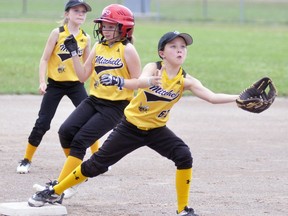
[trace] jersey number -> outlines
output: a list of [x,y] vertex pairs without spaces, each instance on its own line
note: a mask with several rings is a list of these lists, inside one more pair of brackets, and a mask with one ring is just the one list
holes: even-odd
[[165,110],[161,112],[158,116],[158,118],[164,118],[169,114],[170,110]]

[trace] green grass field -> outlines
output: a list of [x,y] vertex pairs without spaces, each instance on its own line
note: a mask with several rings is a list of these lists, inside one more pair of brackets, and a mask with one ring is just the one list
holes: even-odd
[[[141,58],[143,67],[148,61],[157,61],[159,58],[157,54],[157,43],[162,34],[168,31],[175,30],[190,33],[194,39],[194,44],[189,47],[188,57],[184,65],[185,70],[189,73],[202,81],[204,85],[216,92],[239,93],[251,83],[264,76],[270,76],[276,85],[280,96],[288,96],[287,84],[288,80],[288,72],[287,49],[288,33],[287,25],[282,23],[278,24],[248,23],[243,24],[232,22],[200,22],[185,20],[171,22],[166,20],[142,20],[136,17],[135,38],[136,38],[135,45]],[[6,11],[7,17],[1,17],[0,22],[1,46],[0,53],[1,57],[0,66],[0,94],[38,94],[38,66],[46,41],[51,30],[59,25],[55,22],[61,19],[63,1],[60,8],[50,6],[44,7],[42,13],[47,15],[41,18],[28,16],[21,15],[21,7],[18,6],[14,16]],[[82,28],[93,37],[93,17],[91,13],[87,18],[87,22]],[[39,9],[41,5],[34,5],[34,10]],[[54,8],[55,13],[46,13],[45,10],[53,11]],[[5,0],[0,11],[5,9]],[[97,8],[98,12],[104,7]],[[61,11],[57,16],[57,10]],[[16,0],[11,0],[12,4]],[[52,14],[53,18],[48,18]],[[91,41],[95,42],[95,38]]]

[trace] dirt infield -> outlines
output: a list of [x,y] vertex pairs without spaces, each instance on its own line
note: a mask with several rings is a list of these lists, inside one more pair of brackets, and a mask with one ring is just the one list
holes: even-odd
[[[265,215],[282,216],[288,215],[288,98],[277,98],[270,109],[260,114],[253,114],[240,110],[235,104],[219,105],[212,105],[193,97],[183,97],[171,113],[169,127],[182,137],[191,148],[194,160],[194,171],[191,192],[190,204],[200,216],[261,216]],[[64,202],[69,215],[76,216],[104,215],[115,216],[147,216],[160,215],[171,216],[175,215],[176,205],[174,179],[175,167],[171,162],[147,148],[141,148],[114,165],[110,171],[81,185],[76,196]],[[0,185],[1,191],[0,202],[24,202],[34,193],[32,185],[38,183],[42,184],[58,176],[65,159],[58,140],[57,130],[60,125],[73,109],[71,102],[66,98],[62,101],[51,126],[51,130],[47,133],[34,158],[30,173],[25,175],[16,174],[17,163],[23,156],[28,136],[35,121],[41,100],[41,96],[23,95],[25,96],[0,96],[0,105],[1,127],[0,136],[1,180]]]

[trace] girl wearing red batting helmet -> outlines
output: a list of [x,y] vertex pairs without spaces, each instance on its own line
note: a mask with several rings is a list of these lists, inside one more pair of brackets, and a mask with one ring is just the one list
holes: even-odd
[[[60,182],[73,170],[81,163],[85,155],[87,149],[94,141],[99,139],[118,124],[124,114],[124,110],[134,95],[134,89],[123,88],[124,84],[124,80],[136,79],[140,76],[141,70],[141,65],[139,56],[134,46],[131,42],[134,26],[134,15],[129,9],[119,4],[111,4],[103,9],[101,17],[94,20],[96,34],[99,38],[99,41],[95,43],[86,62],[82,64],[77,54],[78,42],[73,35],[66,38],[65,46],[70,52],[73,60],[73,64],[80,81],[84,82],[90,77],[89,95],[73,112],[65,121],[61,126],[58,133],[61,144],[63,148],[70,148],[70,153],[57,180]],[[65,197],[70,196],[77,192],[76,188],[71,188],[65,192]],[[100,84],[100,77],[106,77],[107,84]],[[119,79],[114,79],[114,77],[119,77]],[[50,183],[55,184],[56,182]]]

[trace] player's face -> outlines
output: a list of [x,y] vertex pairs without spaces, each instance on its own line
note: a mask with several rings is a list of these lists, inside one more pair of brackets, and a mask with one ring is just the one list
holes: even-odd
[[71,10],[69,10],[67,16],[68,14],[69,21],[71,21],[77,24],[82,24],[84,23],[86,19],[86,15],[87,13],[86,8],[82,5],[78,5],[80,6],[76,6],[69,9]]
[[162,57],[171,63],[180,65],[184,63],[185,60],[187,55],[187,47],[186,43],[184,39],[180,37],[177,37],[165,45],[164,51],[162,53]]
[[119,33],[117,24],[110,23],[106,22],[102,22],[102,33],[105,38],[107,41],[112,42],[119,38]]

